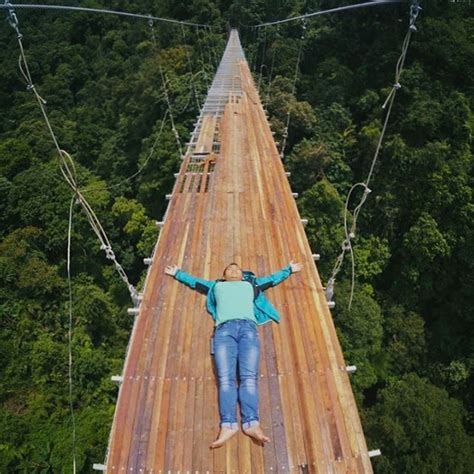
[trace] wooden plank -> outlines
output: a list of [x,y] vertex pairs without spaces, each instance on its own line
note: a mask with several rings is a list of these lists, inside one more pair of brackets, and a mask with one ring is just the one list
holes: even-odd
[[[182,454],[183,458],[181,469],[186,470],[191,469],[192,465],[192,447],[196,434],[199,439],[199,432],[195,432],[195,425],[197,418],[195,413],[197,384],[195,376],[198,368],[198,361],[195,356],[199,349],[202,337],[204,318],[208,317],[203,310],[203,296],[193,291],[193,302],[190,308],[191,320],[188,324],[185,331],[188,336],[184,345],[186,349],[185,355],[188,361],[183,364],[182,375],[188,378],[188,384],[187,403],[186,408],[183,412],[185,434]],[[204,255],[208,244],[209,234],[207,225],[203,230],[199,224],[205,219],[204,209],[208,203],[208,194],[200,196],[200,203],[196,217],[196,222],[194,233],[193,255]],[[201,274],[205,274],[205,264],[202,260],[194,258],[192,271]]]
[[[238,195],[239,200],[238,213],[236,217],[238,232],[238,252],[241,256],[240,260],[240,264],[243,269],[248,269],[252,268],[251,262],[252,258],[251,235],[251,229],[248,222],[249,214],[249,203],[252,198],[251,193],[247,192],[239,192]],[[247,436],[239,434],[238,461],[239,472],[243,472],[248,473],[252,472],[252,444],[251,439]],[[240,166],[247,167],[246,161]],[[260,365],[261,372],[263,362]]]
[[[206,404],[211,402],[205,397],[206,377],[206,367],[210,358],[209,349],[209,344],[210,318],[205,309],[205,300],[203,296],[200,296],[202,302],[200,303],[201,309],[199,332],[199,342],[197,348],[196,357],[197,361],[195,378],[197,386],[194,411],[195,415],[194,434],[192,448],[192,472],[205,470],[205,462],[203,456],[203,449],[207,449],[213,438],[204,436],[205,428],[205,412]],[[213,209],[215,205],[215,195],[211,194],[208,200],[208,206],[203,220],[203,224],[208,230],[208,236],[203,255],[202,256],[204,265],[203,272],[204,279],[211,279],[215,277],[215,273],[212,256],[215,250],[214,245],[216,229],[210,218]]]
[[[137,458],[132,460],[132,466],[134,469],[143,468],[146,461],[146,452],[149,439],[150,431],[152,431],[151,422],[154,407],[152,403],[153,398],[153,386],[148,387],[152,376],[153,359],[154,351],[150,350],[146,347],[145,354],[145,363],[142,374],[143,386],[138,403],[139,409],[138,415],[142,421],[141,426],[134,430],[134,434],[133,438],[135,443],[140,443],[140,450]],[[156,347],[158,335],[158,323],[157,318],[153,318],[153,323],[147,334],[150,347]],[[138,451],[132,446],[132,451]],[[162,272],[162,278],[169,278],[165,277]],[[171,283],[168,279],[167,284]],[[141,461],[141,465],[137,464]]]
[[[185,412],[182,407],[187,405],[187,387],[189,379],[187,375],[189,371],[188,365],[190,354],[189,346],[191,342],[190,337],[192,333],[193,319],[188,316],[195,304],[197,294],[185,288],[187,300],[178,303],[178,311],[176,325],[178,329],[175,345],[172,349],[175,367],[173,373],[177,378],[174,391],[172,391],[173,409],[170,415],[174,430],[168,438],[169,443],[165,449],[168,461],[164,464],[173,470],[179,470],[184,467],[181,465],[186,438],[184,434]],[[194,195],[190,198],[196,207],[192,212],[191,230],[185,251],[185,258],[189,261],[190,257],[197,254],[199,239],[203,237],[200,227],[203,196]],[[193,268],[199,271],[198,265],[194,265],[190,270],[193,274]],[[198,259],[191,259],[192,263]],[[188,299],[192,300],[187,304]]]
[[[216,437],[219,431],[219,421],[217,395],[218,389],[214,361],[207,349],[207,354],[205,368],[205,394],[206,400],[203,415],[205,445],[202,452],[204,463],[202,467],[203,470],[215,470],[218,466],[221,470],[225,464],[225,447],[217,450],[210,450],[209,445]],[[221,277],[223,267],[226,263],[224,255],[227,242],[227,237],[224,211],[226,205],[225,196],[222,192],[222,176],[225,171],[226,164],[222,159],[222,153],[220,159],[216,161],[214,172],[216,177],[212,213],[210,224],[213,228],[213,237],[208,257],[210,261],[210,266],[213,280]]]
[[[135,410],[128,410],[121,416],[125,421],[119,435],[119,439],[121,443],[121,447],[119,451],[119,459],[113,463],[118,463],[118,465],[125,463],[126,467],[131,460],[126,454],[130,448],[130,444],[132,440],[132,430],[139,422],[138,418],[135,419]],[[140,357],[140,353],[143,347],[139,346],[137,347],[132,344],[130,348],[135,347],[135,350],[129,359],[125,373],[125,380],[133,382],[128,393],[131,400],[135,400],[138,395],[141,386],[139,377],[142,370],[143,361]],[[150,321],[150,311],[144,311],[139,315],[140,320],[138,321],[142,326],[137,332],[145,331]],[[132,403],[132,408],[136,407],[137,403]],[[126,459],[121,461],[120,457]],[[126,421],[127,417],[131,422]]]
[[[272,445],[272,453],[270,458],[269,453],[269,447],[265,447],[265,469],[276,470],[280,466],[288,464],[285,434],[283,426],[280,391],[274,342],[271,327],[267,325],[262,328],[262,334],[264,335],[262,347],[263,358],[268,371],[266,375],[262,380],[264,389],[263,394],[268,393],[268,399],[263,398],[261,403],[264,408],[267,402],[270,408],[268,418],[270,424],[267,429],[271,429]],[[268,273],[271,264],[268,258],[264,258],[263,254],[269,255],[274,247],[268,245],[268,240],[261,237],[261,233],[253,232],[254,239],[260,250],[257,254],[257,273],[262,274]],[[247,140],[251,149],[256,150],[256,141],[251,124],[250,112],[247,108],[245,116]],[[262,222],[265,218],[254,196],[252,201],[255,205],[252,214],[252,222]],[[247,106],[247,102],[244,97],[243,103]],[[267,235],[269,234],[263,228],[263,232]],[[259,160],[255,155],[255,162]],[[247,156],[246,152],[243,156]]]
[[[159,361],[158,376],[164,379],[163,391],[160,408],[155,407],[155,413],[158,418],[154,422],[154,426],[159,427],[155,447],[155,458],[152,465],[159,465],[163,466],[165,462],[165,450],[168,427],[168,412],[170,405],[170,397],[172,386],[168,364],[167,353],[172,342],[173,326],[172,322],[177,316],[177,309],[175,304],[179,299],[179,292],[183,290],[175,284],[171,286],[172,290],[168,308],[169,308],[167,323],[160,332],[160,339],[158,342],[161,353],[161,356]],[[180,267],[184,256],[185,248],[190,225],[188,223],[185,227],[185,238],[182,243],[179,254],[177,256],[176,262]]]
[[[148,394],[146,403],[151,413],[151,419],[149,423],[149,430],[150,430],[145,462],[146,466],[153,465],[156,453],[158,431],[157,427],[160,423],[160,418],[163,414],[161,407],[164,384],[166,362],[162,354],[166,353],[170,341],[169,334],[170,328],[169,324],[171,320],[168,314],[162,314],[160,317],[160,324],[154,337],[155,343],[155,347],[159,347],[161,350],[154,350],[153,358],[150,370],[150,376],[156,381],[155,390]],[[163,252],[156,252],[155,259],[161,264],[153,269],[158,273],[163,282],[162,287],[170,289],[169,296],[163,295],[156,296],[160,301],[164,301],[163,308],[163,312],[169,313],[173,309],[177,296],[178,288],[170,277],[164,275],[164,266],[167,264],[173,264],[178,263],[180,258],[179,254],[184,252],[183,247],[179,248],[175,247],[174,253],[170,247],[176,238],[176,233],[169,235],[167,240],[162,245]],[[177,231],[181,226],[185,228],[183,219],[179,217],[176,212],[171,218],[171,222],[178,223],[173,227]],[[180,196],[179,201],[182,207],[186,207],[189,201],[189,197]],[[166,259],[162,253],[169,253]],[[186,243],[186,237],[182,242]]]
[[[259,382],[260,404],[260,410],[262,429],[271,438],[271,442],[262,448],[258,445],[252,442],[251,446],[252,458],[252,464],[255,472],[271,472],[276,466],[275,460],[276,456],[275,449],[279,442],[275,443],[275,434],[273,430],[272,410],[270,404],[270,392],[271,388],[269,382],[272,368],[268,366],[268,353],[266,349],[273,342],[267,334],[270,328],[265,326],[259,329],[261,345],[261,376]],[[249,262],[252,270],[258,275],[264,273],[266,268],[266,261],[261,259],[262,251],[262,245],[265,245],[265,240],[261,238],[261,232],[256,229],[261,229],[265,226],[259,204],[260,196],[251,189],[247,194],[245,227],[247,231],[247,241]],[[255,150],[249,137],[247,127],[245,127],[244,135],[245,139],[238,142],[244,143],[246,147],[243,155],[255,160]],[[253,171],[247,182],[253,183],[256,175]],[[259,223],[258,228],[255,227],[255,222]],[[244,116],[246,123],[249,116]],[[245,104],[245,99],[241,102]]]
[[[281,250],[275,247],[275,241],[271,241],[267,244],[267,248],[264,252],[266,255],[269,262],[269,272],[271,266],[273,272],[277,268],[282,266],[280,258]],[[267,193],[272,191],[266,188],[267,184],[264,178],[260,183],[260,191],[259,196],[263,197]],[[261,150],[263,151],[257,155],[257,165],[259,165],[257,173],[262,177],[261,157],[265,155],[265,150]],[[249,125],[249,135],[251,135],[253,130],[258,130],[258,125],[254,123]],[[290,341],[294,341],[294,337],[286,340],[290,342],[289,347],[293,347],[293,353],[298,352],[295,348],[295,344]],[[259,145],[255,139],[253,147],[257,150],[259,150]],[[275,234],[272,232],[265,232],[264,236],[269,236]],[[275,257],[272,257],[272,249],[276,249],[276,253]],[[302,452],[300,458],[304,458],[304,454]],[[304,447],[301,441],[300,449]]]
[[204,115],[202,122],[201,129],[195,149],[195,152],[200,153],[208,153],[212,152],[212,146],[214,134],[216,123],[216,117],[212,115]]
[[[319,448],[316,457],[319,458],[332,455],[328,449],[323,421],[321,417],[323,412],[321,409],[319,389],[319,383],[317,379],[317,365],[314,356],[317,350],[317,346],[313,340],[314,334],[313,328],[309,323],[316,318],[310,316],[315,313],[311,306],[311,301],[307,300],[306,295],[307,291],[303,291],[302,281],[304,281],[308,278],[305,274],[304,278],[299,276],[290,278],[300,278],[298,284],[293,284],[292,292],[293,296],[292,298],[297,304],[298,325],[300,326],[305,337],[301,339],[304,345],[308,363],[308,373],[315,373],[315,378],[311,385],[313,393],[313,399],[315,402],[314,422],[320,427],[321,441],[326,447],[323,452]],[[294,259],[301,249],[291,237],[292,234],[299,234],[300,230],[297,226],[296,230],[293,224],[287,219],[288,224],[283,227],[286,234],[284,241],[288,245],[287,251]],[[291,216],[291,209],[288,209],[289,198],[284,199],[285,208],[284,215]],[[298,317],[305,312],[309,317],[304,318]],[[303,268],[303,275],[307,272],[307,268]],[[296,258],[301,261],[305,260],[304,256],[302,259]]]

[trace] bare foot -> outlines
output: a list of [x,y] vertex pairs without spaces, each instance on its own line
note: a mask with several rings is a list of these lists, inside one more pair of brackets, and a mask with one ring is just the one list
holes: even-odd
[[244,429],[244,433],[258,441],[264,444],[268,442],[270,442],[270,438],[265,435],[262,430],[259,424],[257,425],[251,426],[251,427],[245,430]]
[[222,427],[219,434],[218,438],[212,443],[211,442],[210,448],[213,449],[221,447],[224,444],[238,432],[238,430],[234,430],[224,427]]

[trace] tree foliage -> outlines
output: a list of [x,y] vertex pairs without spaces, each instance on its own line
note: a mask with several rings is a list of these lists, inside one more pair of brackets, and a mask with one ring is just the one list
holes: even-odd
[[[335,6],[328,0],[300,2],[182,0],[86,2],[87,6],[142,12],[210,24],[212,29],[185,28],[104,15],[24,10],[17,12],[34,85],[47,102],[48,113],[61,147],[74,157],[79,182],[109,236],[115,252],[134,283],[144,281],[143,257],[150,256],[158,234],[153,222],[162,218],[181,158],[169,118],[168,96],[181,143],[186,142],[222,54],[229,25],[239,26],[245,52],[277,140],[283,141],[288,112],[290,118],[284,159],[302,216],[308,218],[307,237],[314,252],[322,254],[317,268],[326,283],[344,239],[343,219],[347,193],[352,185],[367,178],[384,120],[383,104],[390,90],[408,20],[406,3],[309,19],[304,37],[301,22],[292,22],[258,31],[244,26]],[[360,214],[353,244],[355,268],[355,291],[350,311],[351,267],[348,254],[336,281],[334,320],[346,360],[359,368],[351,377],[368,439],[384,453],[374,464],[377,473],[462,473],[473,472],[474,396],[474,366],[472,293],[474,264],[473,142],[474,122],[473,9],[466,2],[427,2],[414,33],[384,142],[372,176],[371,192]],[[66,253],[70,192],[59,170],[54,146],[33,95],[18,78],[16,36],[6,22],[0,29],[0,102],[0,449],[0,472],[68,472],[71,464],[71,425],[67,381],[69,315]],[[117,394],[108,377],[121,371],[132,322],[124,310],[129,301],[127,290],[105,257],[79,206],[74,204],[72,233],[73,361],[73,401],[76,415],[78,472],[91,472],[91,465],[104,457]],[[353,210],[360,197],[360,187],[346,205]]]

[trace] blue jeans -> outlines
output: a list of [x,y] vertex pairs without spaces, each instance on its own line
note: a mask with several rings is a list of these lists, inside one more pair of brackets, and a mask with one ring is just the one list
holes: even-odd
[[[256,324],[249,320],[237,319],[224,322],[216,328],[214,336],[214,358],[217,372],[219,389],[219,408],[221,427],[237,429],[236,405],[238,398],[240,405],[241,419],[244,430],[258,423],[259,418],[258,411],[258,372],[260,353],[260,343]],[[238,390],[236,381],[237,369],[238,368],[240,384]]]

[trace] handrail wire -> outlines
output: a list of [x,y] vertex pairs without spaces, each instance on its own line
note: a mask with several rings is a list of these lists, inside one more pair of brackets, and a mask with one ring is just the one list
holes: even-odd
[[201,62],[202,68],[203,74],[204,72],[204,77],[206,85],[206,92],[209,88],[209,81],[205,66],[205,63],[203,51],[200,37],[199,32],[199,27],[196,27],[196,35],[197,39],[196,39],[200,53]]
[[293,21],[306,19],[321,15],[326,14],[334,13],[342,11],[374,6],[385,4],[402,3],[406,3],[407,0],[374,0],[358,4],[350,5],[329,9],[288,18],[282,20],[270,22],[262,23],[254,25],[242,25],[249,28],[259,28],[276,25]]
[[257,89],[259,94],[260,92],[260,88],[262,77],[263,71],[263,67],[266,67],[265,60],[266,51],[267,33],[265,29],[264,32],[263,44],[262,59],[259,74],[258,84]]
[[[351,240],[355,238],[357,221],[361,209],[371,191],[369,185],[382,144],[397,91],[401,88],[400,78],[405,62],[406,56],[412,33],[417,31],[415,23],[421,9],[417,0],[412,0],[410,8],[410,20],[408,30],[402,45],[402,51],[396,65],[395,78],[395,82],[382,107],[384,109],[388,106],[387,112],[385,118],[368,175],[365,181],[354,184],[349,191],[346,199],[344,211],[344,228],[345,238],[341,245],[341,252],[337,258],[330,278],[329,278],[325,292],[327,301],[330,302],[334,294],[334,285],[337,275],[340,270],[346,251],[350,251],[352,267],[351,280],[351,290],[348,309],[351,310],[355,283],[355,262]],[[353,191],[359,186],[364,188],[364,192],[359,203],[355,208],[352,214],[353,219],[350,230],[348,228],[348,209],[350,197]]]
[[[264,102],[265,100],[265,108],[267,108],[270,98],[270,93],[272,85],[273,79],[273,74],[274,64],[276,53],[276,49],[275,45],[272,49],[272,56],[269,75],[269,80],[265,97]],[[277,34],[276,38],[278,39],[278,32],[279,28],[277,25]]]
[[183,42],[185,50],[185,53],[189,70],[189,71],[191,75],[191,83],[198,111],[201,109],[194,79],[194,76],[191,61],[186,43],[186,38],[185,33],[183,25],[181,30],[183,38]]
[[12,8],[17,9],[39,9],[50,10],[71,11],[93,13],[110,14],[129,17],[147,19],[151,19],[164,22],[189,26],[208,27],[209,25],[177,20],[154,16],[147,14],[135,14],[127,12],[112,10],[82,7],[65,6],[57,5],[33,4],[9,4],[0,5],[0,9],[8,9]]
[[[299,44],[297,60],[295,66],[295,71],[291,95],[295,98],[296,88],[296,84],[298,79],[299,73],[299,69],[302,56],[302,51],[306,33],[306,21],[304,18],[302,21],[302,33],[300,39],[300,44]],[[291,117],[291,106],[289,103],[286,119],[286,123],[283,131],[282,138],[283,136],[282,144],[280,152],[280,157],[283,161],[287,141],[288,137],[289,126]]]
[[68,337],[68,374],[69,396],[69,401],[72,424],[72,446],[73,468],[73,474],[75,474],[77,466],[76,459],[76,453],[77,449],[76,444],[76,427],[73,400],[73,378],[72,374],[73,366],[72,341],[73,322],[72,305],[73,307],[71,272],[71,238],[72,230],[73,208],[75,197],[73,194],[70,202],[68,228],[67,247],[67,268],[68,290],[68,314],[69,318]]
[[[166,84],[167,84],[167,77],[166,79],[160,62],[159,64],[159,69],[163,87],[164,95],[168,108],[172,130],[176,140],[178,149],[181,157],[182,155],[182,147],[180,138],[178,132],[176,128],[172,109],[168,91]],[[154,30],[154,24],[152,18],[149,21],[149,26],[151,30],[152,37],[154,48],[158,49],[156,38]]]

